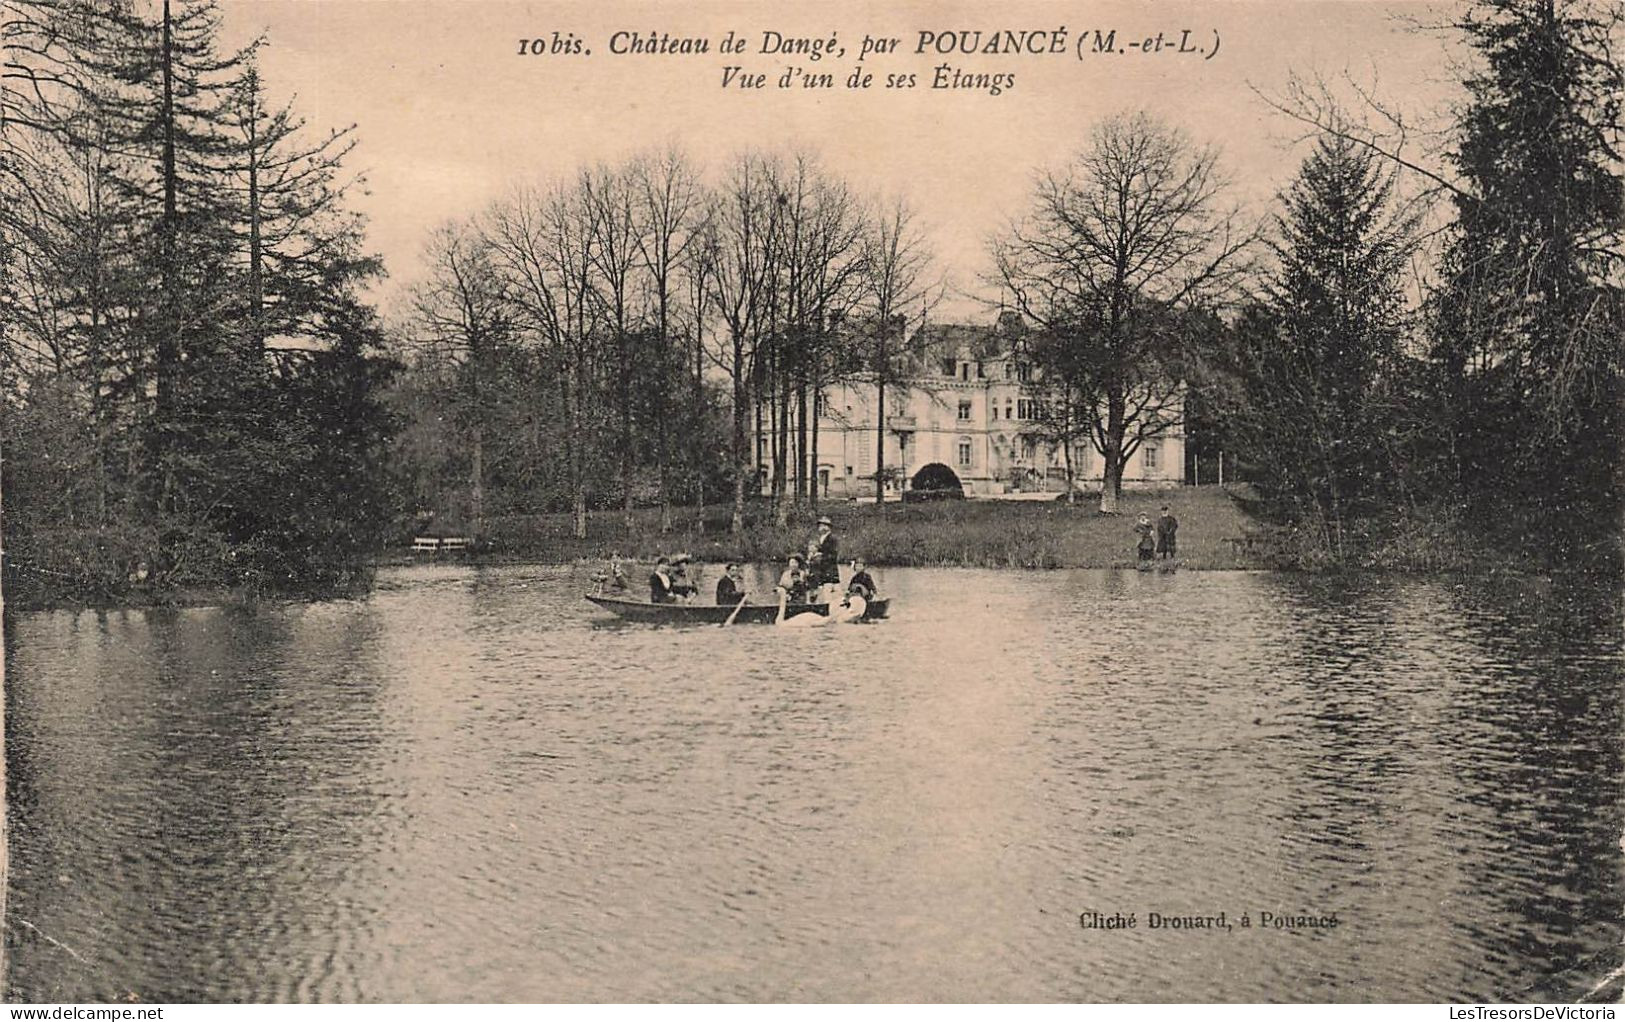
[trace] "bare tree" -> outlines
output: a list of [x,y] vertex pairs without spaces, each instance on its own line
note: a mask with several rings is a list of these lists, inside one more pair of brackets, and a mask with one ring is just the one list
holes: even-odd
[[1066,391],[1068,403],[1091,408],[1089,434],[1104,463],[1101,511],[1116,514],[1125,465],[1142,444],[1176,427],[1180,420],[1183,390],[1174,372],[1179,341],[1170,313],[1223,299],[1237,286],[1246,270],[1244,256],[1258,232],[1242,223],[1238,210],[1221,204],[1225,185],[1215,148],[1194,145],[1183,133],[1142,114],[1113,117],[1096,127],[1089,145],[1063,169],[1040,176],[1028,215],[994,243],[995,280],[1048,343],[1039,351],[1050,384]]
[[461,395],[465,403],[470,463],[470,507],[472,527],[476,540],[483,534],[485,481],[483,391],[495,346],[503,340],[510,322],[509,296],[493,264],[492,251],[485,238],[467,223],[448,223],[432,234],[426,249],[428,276],[413,289],[411,333],[429,359],[461,369]]
[[[634,234],[639,260],[647,278],[654,322],[654,341],[663,364],[675,361],[674,307],[680,298],[681,275],[690,271],[703,226],[704,192],[696,172],[683,151],[672,147],[635,161],[631,168],[639,227]],[[668,402],[668,387],[656,386],[653,412],[661,505],[660,530],[667,533],[672,527],[668,472],[672,412]],[[701,396],[697,388],[694,394],[697,409]]]
[[911,326],[916,333],[946,289],[943,277],[931,273],[934,256],[911,207],[900,197],[887,202],[868,223],[863,241],[862,268],[863,300],[858,327],[861,348],[859,359],[864,370],[873,374],[876,391],[875,443],[876,453],[874,482],[877,510],[883,506],[885,477],[886,389],[906,387],[907,341]]
[[636,214],[636,185],[627,170],[605,165],[582,171],[578,182],[590,217],[591,239],[588,251],[595,282],[594,290],[604,325],[609,330],[615,377],[612,394],[620,429],[619,469],[626,529],[633,528],[634,399],[633,386],[637,350],[635,301],[642,228]]
[[718,192],[705,249],[707,263],[710,267],[711,300],[724,330],[713,349],[715,363],[729,376],[732,399],[732,455],[734,486],[731,532],[737,533],[743,530],[744,495],[748,475],[754,484],[747,423],[757,389],[764,336],[770,331],[773,317],[773,284],[778,274],[779,236],[783,229],[776,172],[772,159],[752,152],[738,158]]
[[[778,338],[780,349],[781,394],[794,393],[796,429],[795,498],[817,506],[818,410],[822,385],[829,370],[840,363],[844,353],[835,350],[834,341],[845,333],[834,328],[844,320],[860,294],[864,211],[846,184],[822,171],[813,155],[800,151],[791,158],[781,187],[785,213],[783,294],[779,306],[784,312]],[[775,516],[782,525],[787,519],[787,504],[780,499]],[[781,423],[787,421],[789,409],[786,401]]]
[[484,229],[491,242],[493,262],[505,282],[518,330],[534,339],[559,395],[563,417],[564,459],[571,504],[573,535],[584,540],[587,528],[587,433],[592,404],[591,393],[598,360],[598,306],[593,297],[592,218],[580,187],[560,184],[544,191],[525,187],[492,208],[486,216]]

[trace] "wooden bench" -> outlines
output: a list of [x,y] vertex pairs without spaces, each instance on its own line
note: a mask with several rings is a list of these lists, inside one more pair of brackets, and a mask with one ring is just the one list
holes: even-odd
[[465,552],[471,547],[471,540],[466,537],[432,537],[420,536],[415,538],[411,550],[416,553]]

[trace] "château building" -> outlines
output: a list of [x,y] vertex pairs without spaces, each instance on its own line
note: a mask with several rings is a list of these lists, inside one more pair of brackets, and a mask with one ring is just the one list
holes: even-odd
[[[901,386],[887,384],[884,430],[886,493],[894,497],[913,487],[923,468],[943,466],[957,478],[967,496],[994,496],[1022,492],[1063,492],[1065,485],[1064,451],[1043,437],[1031,369],[1017,355],[1014,342],[1018,321],[1008,313],[996,326],[953,324],[927,326],[910,347],[916,353]],[[826,385],[818,401],[817,483],[821,497],[873,497],[877,447],[875,404],[878,392],[872,376],[858,375]],[[1184,432],[1176,422],[1133,453],[1122,477],[1125,487],[1172,486],[1185,482]],[[1073,467],[1078,486],[1099,488],[1104,461],[1085,436],[1074,440]],[[773,470],[772,445],[766,434],[756,436],[756,460],[764,491]]]

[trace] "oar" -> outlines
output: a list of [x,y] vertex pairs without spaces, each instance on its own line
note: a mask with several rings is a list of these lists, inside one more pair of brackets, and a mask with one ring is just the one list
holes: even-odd
[[738,603],[722,626],[725,628],[733,623],[748,598],[748,594],[742,595]]

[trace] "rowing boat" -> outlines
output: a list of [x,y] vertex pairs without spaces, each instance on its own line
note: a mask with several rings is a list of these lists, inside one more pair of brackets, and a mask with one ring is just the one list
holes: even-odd
[[[629,621],[656,623],[725,624],[735,609],[734,605],[656,604],[625,598],[587,594],[584,599]],[[746,603],[738,612],[736,623],[772,624],[780,612],[777,603]],[[878,620],[886,617],[890,599],[878,598],[868,602],[862,621]],[[827,616],[829,604],[793,604],[786,608],[786,616],[792,616],[809,611]]]

